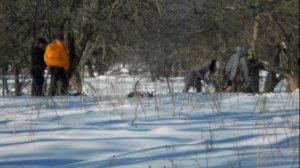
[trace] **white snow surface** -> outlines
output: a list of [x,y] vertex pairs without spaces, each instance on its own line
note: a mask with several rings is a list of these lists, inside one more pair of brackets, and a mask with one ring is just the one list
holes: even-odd
[[170,83],[170,88],[174,91],[169,94],[167,84],[163,82],[153,82],[147,79],[140,80],[139,90],[153,92],[156,96],[152,98],[127,98],[126,94],[130,92],[139,77],[119,75],[121,76],[100,76],[96,78],[86,78],[84,91],[86,96],[72,96],[58,97],[4,96],[0,97],[0,167],[26,167],[30,168],[41,167],[92,168],[115,167],[142,168],[158,168],[162,167],[195,168],[208,167],[212,168],[241,167],[267,167],[274,168],[299,167],[299,90],[292,93],[281,92],[262,94],[230,93],[182,93],[183,83],[183,78],[173,78]]

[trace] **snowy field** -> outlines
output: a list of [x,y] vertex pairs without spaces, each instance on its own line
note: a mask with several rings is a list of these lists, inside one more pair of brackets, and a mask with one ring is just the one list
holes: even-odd
[[10,96],[0,97],[0,168],[13,167],[31,168],[38,167],[66,167],[70,168],[83,167],[93,168],[116,167],[141,168],[207,168],[244,168],[261,167],[295,168],[299,167],[299,90],[293,93],[279,92],[285,84],[279,84],[275,93],[261,94],[256,95],[239,93],[182,93],[183,83],[183,78],[173,78],[170,85],[173,92],[169,94],[167,84],[163,82],[152,82],[146,79],[141,81],[139,90],[153,92],[156,96],[152,98],[127,98],[126,94],[132,91],[135,81],[140,78],[124,75],[118,76],[103,76],[85,79],[85,92],[87,96],[53,97],[36,98],[26,95],[20,97]]

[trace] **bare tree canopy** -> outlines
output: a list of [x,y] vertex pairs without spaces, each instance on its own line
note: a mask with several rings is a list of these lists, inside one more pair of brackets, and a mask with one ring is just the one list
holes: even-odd
[[208,1],[202,0],[151,0],[147,1],[131,0],[63,0],[0,0],[0,16],[2,40],[0,42],[0,53],[1,61],[0,65],[3,73],[9,73],[6,66],[11,65],[11,71],[16,77],[16,90],[20,90],[22,86],[22,80],[18,75],[28,73],[28,67],[30,63],[30,53],[33,42],[39,37],[43,37],[50,41],[54,39],[55,34],[62,33],[66,36],[71,60],[71,67],[67,75],[76,81],[79,91],[81,86],[80,82],[84,73],[83,70],[86,64],[89,69],[89,73],[92,77],[94,71],[102,73],[116,63],[131,63],[136,66],[143,65],[144,70],[150,72],[152,78],[157,79],[164,77],[183,75],[192,65],[202,63],[212,58],[219,60],[224,63],[228,60],[236,45],[247,45],[255,51],[256,57],[271,62],[276,52],[276,44],[280,41],[285,41],[288,48],[288,55],[291,65],[289,69],[295,74],[299,74],[299,68],[297,63],[299,59],[299,0],[271,0],[267,1],[247,0],[212,0]]

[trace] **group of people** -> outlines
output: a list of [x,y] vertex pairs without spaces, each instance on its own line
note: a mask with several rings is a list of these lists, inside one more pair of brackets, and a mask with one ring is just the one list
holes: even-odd
[[[67,72],[70,66],[70,62],[68,52],[64,44],[64,36],[59,34],[54,41],[49,44],[46,40],[42,38],[38,39],[33,48],[32,53],[32,58],[31,73],[33,81],[32,84],[32,96],[44,96],[45,80],[44,73],[47,66],[51,77],[48,93],[49,96],[62,95],[67,95],[68,93],[69,82]],[[235,48],[234,52],[223,69],[220,62],[214,59],[208,61],[201,65],[195,66],[186,74],[184,92],[188,92],[191,87],[195,88],[197,92],[202,92],[203,83],[210,84],[215,84],[213,81],[214,74],[218,71],[223,71],[223,84],[222,89],[229,91],[238,83],[245,87],[249,86],[250,80],[248,64],[254,59],[253,53],[245,47],[239,46]]]
[[253,52],[245,47],[239,46],[235,48],[234,52],[226,64],[224,68],[220,65],[222,64],[218,61],[213,59],[204,63],[205,64],[195,66],[191,68],[191,69],[187,74],[185,78],[185,83],[184,92],[188,92],[191,87],[195,88],[197,92],[202,92],[203,83],[207,84],[211,84],[215,85],[216,84],[213,80],[213,76],[217,71],[221,71],[223,76],[223,84],[221,89],[225,91],[237,91],[237,87],[246,88],[250,86],[249,64],[253,63],[254,59]]
[[44,91],[46,78],[44,76],[46,67],[48,67],[49,73],[51,77],[48,95],[52,96],[59,95],[64,95],[68,94],[67,90],[69,85],[69,81],[66,73],[69,69],[70,63],[68,52],[64,44],[64,35],[57,35],[54,41],[49,44],[44,38],[39,38],[34,45],[32,51],[32,63],[31,67],[32,83],[32,96],[43,96],[45,95]]

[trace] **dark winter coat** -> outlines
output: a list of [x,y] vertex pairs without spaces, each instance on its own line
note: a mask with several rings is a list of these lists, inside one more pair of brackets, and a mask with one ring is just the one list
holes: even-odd
[[185,87],[184,91],[187,93],[190,87],[194,87],[197,88],[197,91],[201,90],[202,84],[201,85],[201,80],[202,80],[206,83],[211,83],[213,74],[216,70],[216,69],[220,68],[220,64],[218,61],[212,60],[204,63],[204,64],[192,67],[191,69],[186,76],[185,81]]
[[31,72],[33,79],[33,83],[36,85],[42,85],[44,81],[44,72],[46,65],[44,61],[44,55],[45,51],[42,49],[36,46],[35,46],[32,51],[31,71]]
[[44,70],[46,66],[45,62],[44,61],[44,57],[45,51],[42,49],[36,46],[35,46],[32,51],[31,63],[31,67],[34,68],[40,68],[38,69]]
[[237,74],[239,74],[241,78],[241,80],[247,83],[249,83],[250,82],[249,71],[247,63],[247,52],[245,48],[237,47],[236,48],[233,55],[230,58],[225,67],[225,82],[233,81],[237,80],[236,79]]
[[31,71],[32,79],[33,79],[32,84],[32,96],[43,96],[43,90],[44,76],[44,72],[46,65],[43,58],[44,56],[44,50],[36,46],[35,46],[32,51]]
[[[50,67],[49,73],[50,71],[51,79],[49,89],[49,94],[50,96],[63,95],[67,95],[68,93],[69,81],[67,77],[65,69],[62,67]],[[58,84],[60,80],[61,84],[61,85]]]
[[211,72],[210,74],[209,67],[211,62],[210,61],[205,63],[204,64],[195,66],[191,68],[190,72],[186,75],[186,82],[190,84],[190,86],[194,86],[195,82],[197,79],[198,77],[200,80],[204,80],[205,82],[209,82],[210,80]]

